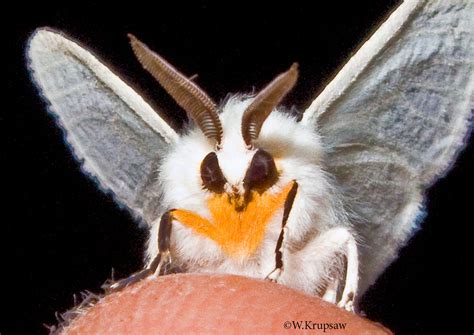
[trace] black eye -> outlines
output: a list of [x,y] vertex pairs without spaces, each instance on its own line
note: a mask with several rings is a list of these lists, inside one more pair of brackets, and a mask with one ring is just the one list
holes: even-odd
[[216,193],[222,193],[224,190],[224,185],[226,184],[226,180],[219,166],[217,155],[213,151],[205,157],[201,164],[201,176],[204,186],[209,190]]
[[256,189],[261,191],[266,189],[273,185],[278,178],[278,174],[276,166],[274,161],[271,155],[263,149],[259,149],[255,154],[247,171],[244,180],[244,186],[246,190],[252,189]]

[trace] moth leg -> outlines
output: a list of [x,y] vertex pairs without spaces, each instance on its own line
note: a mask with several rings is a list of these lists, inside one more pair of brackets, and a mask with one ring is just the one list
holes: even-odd
[[275,252],[275,269],[269,274],[264,278],[276,283],[283,270],[283,245],[285,234],[287,229],[286,224],[293,205],[296,194],[297,193],[298,185],[296,181],[293,181],[292,187],[288,194],[284,204],[284,209],[282,221],[282,228],[276,245]]
[[164,213],[161,218],[159,229],[158,238],[159,252],[147,268],[135,273],[128,277],[115,282],[111,285],[105,284],[102,288],[108,293],[118,291],[130,285],[140,281],[154,274],[161,275],[166,271],[166,266],[171,263],[170,249],[171,225],[173,219],[172,214],[172,210],[171,210]]
[[[334,274],[329,282],[325,292],[322,297],[325,300],[332,303],[336,303],[340,307],[350,311],[354,311],[354,300],[356,295],[358,284],[358,261],[357,244],[352,234],[345,227],[337,227],[329,230],[318,237],[319,241],[316,251],[319,259],[326,263],[325,271]],[[339,287],[341,283],[345,286],[338,301]]]
[[345,244],[346,248],[346,256],[347,264],[346,268],[345,285],[342,294],[341,298],[338,303],[338,306],[344,308],[349,311],[354,311],[354,303],[355,295],[357,291],[359,278],[358,270],[359,266],[358,259],[358,254],[357,245],[355,240],[352,235],[348,233],[349,234],[346,238]]
[[173,210],[168,210],[170,211],[165,212],[161,218],[158,235],[158,247],[159,253],[155,258],[150,264],[150,269],[157,275],[164,275],[166,271],[167,266],[171,265],[170,243],[171,239],[171,231],[173,218],[172,214]]

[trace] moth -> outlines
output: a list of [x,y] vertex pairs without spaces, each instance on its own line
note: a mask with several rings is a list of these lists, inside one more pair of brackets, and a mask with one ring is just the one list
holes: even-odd
[[150,231],[144,270],[111,285],[110,290],[117,290],[144,278],[178,271],[189,272],[227,273],[268,279],[325,299],[351,311],[358,299],[396,257],[416,229],[422,216],[425,190],[446,173],[468,135],[474,102],[473,1],[430,1],[408,0],[402,3],[349,60],[304,112],[301,120],[285,112],[279,105],[297,81],[298,67],[296,63],[280,74],[256,94],[236,94],[218,105],[194,82],[130,34],[131,46],[139,61],[189,116],[190,126],[184,133],[176,131],[138,94],[100,60],[77,42],[61,33],[47,28],[38,29],[29,40],[27,51],[29,69],[50,110],[66,133],[68,142],[86,172],[149,227]]

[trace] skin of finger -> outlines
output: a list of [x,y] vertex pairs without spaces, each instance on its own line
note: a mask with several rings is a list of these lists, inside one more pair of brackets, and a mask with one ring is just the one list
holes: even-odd
[[103,298],[97,303],[63,329],[63,334],[152,334],[193,333],[265,333],[278,334],[299,333],[329,332],[339,334],[391,334],[390,331],[380,325],[330,304],[316,297],[309,296],[279,284],[237,276],[227,275],[179,274],[147,279]]

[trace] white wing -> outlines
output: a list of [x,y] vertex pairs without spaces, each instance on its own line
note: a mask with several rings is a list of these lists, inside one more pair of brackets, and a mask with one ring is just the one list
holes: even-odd
[[418,1],[409,0],[402,4],[349,61],[306,111],[302,122],[318,128],[329,150],[326,160],[327,169],[333,173],[347,197],[347,204],[359,218],[354,224],[361,237],[361,290],[365,291],[396,257],[399,250],[416,229],[417,217],[422,211],[423,191],[447,170],[466,139],[473,107],[474,67],[474,5],[472,0],[454,0]]
[[27,53],[31,73],[41,92],[50,104],[50,110],[57,118],[65,133],[75,155],[83,164],[84,169],[97,179],[103,189],[113,192],[118,201],[146,220],[152,215],[154,203],[160,195],[152,186],[157,164],[167,149],[169,143],[176,139],[177,135],[141,97],[92,54],[67,37],[47,29],[40,29],[35,32],[29,41]]

